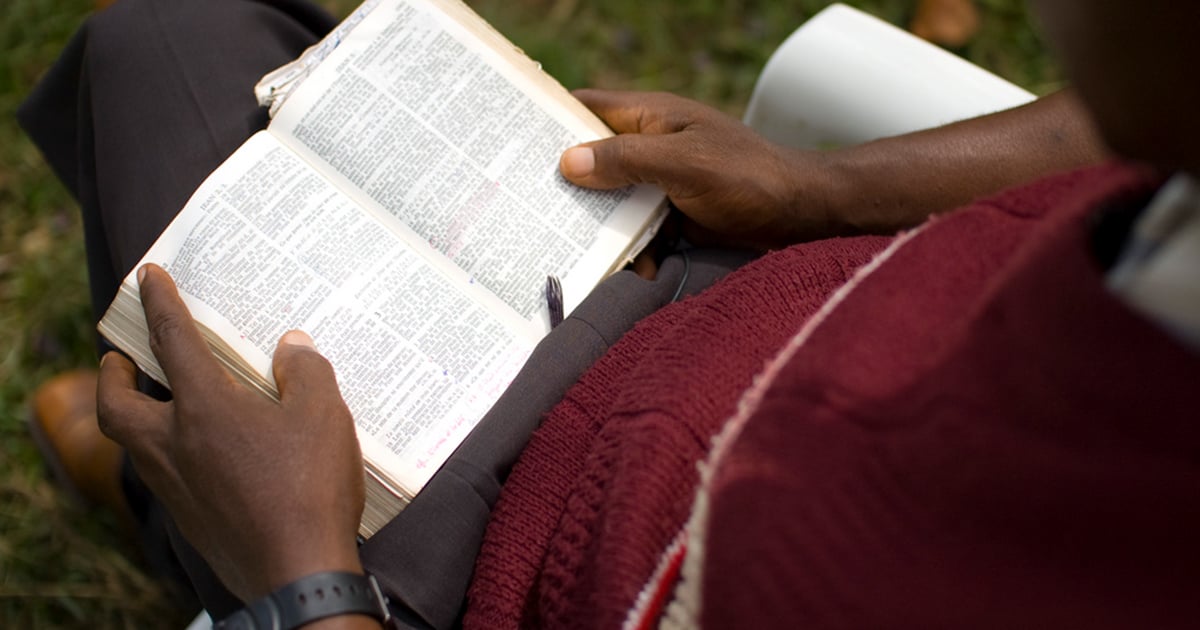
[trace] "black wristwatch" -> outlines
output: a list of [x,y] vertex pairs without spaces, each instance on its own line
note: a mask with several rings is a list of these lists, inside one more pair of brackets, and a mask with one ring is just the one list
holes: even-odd
[[331,571],[318,573],[301,578],[257,600],[213,625],[214,630],[291,630],[320,619],[345,614],[362,614],[375,618],[386,627],[390,619],[387,602],[374,576]]

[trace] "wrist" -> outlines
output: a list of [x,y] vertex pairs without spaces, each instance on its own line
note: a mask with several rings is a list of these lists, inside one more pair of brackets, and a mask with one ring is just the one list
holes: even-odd
[[303,630],[373,630],[384,627],[378,620],[368,616],[355,614],[347,614],[318,620],[304,626]]
[[785,148],[781,151],[785,174],[779,179],[786,186],[780,196],[779,224],[775,226],[775,233],[782,235],[791,243],[858,233],[862,231],[848,220],[847,199],[854,186],[850,178],[852,172],[844,163],[840,151],[822,152]]
[[874,142],[822,152],[827,222],[835,235],[876,234],[890,234],[919,223],[928,213],[925,208],[915,208],[907,187],[908,167],[912,165],[899,160],[890,152],[878,150]]
[[873,184],[866,175],[856,147],[829,150],[821,153],[821,165],[823,198],[826,223],[832,235],[842,236],[876,232],[868,218],[875,210],[864,208],[864,204],[877,206],[882,202],[870,190]]
[[305,576],[327,571],[337,571],[362,575],[364,571],[358,553],[356,541],[350,536],[343,539],[339,538],[322,545],[307,541],[280,545],[280,552],[266,559],[259,577],[246,598],[247,601],[263,596],[297,580]]

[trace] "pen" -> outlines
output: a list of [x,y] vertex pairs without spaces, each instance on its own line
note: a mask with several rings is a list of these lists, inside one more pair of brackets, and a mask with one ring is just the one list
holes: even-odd
[[561,283],[555,275],[548,275],[545,290],[547,303],[549,308],[549,316],[551,329],[562,323],[564,316],[563,296]]

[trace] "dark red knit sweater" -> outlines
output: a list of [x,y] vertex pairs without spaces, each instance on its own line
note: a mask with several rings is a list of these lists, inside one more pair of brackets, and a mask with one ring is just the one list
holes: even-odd
[[[1113,167],[1056,177],[999,196],[925,226],[839,302],[775,376],[706,488],[713,506],[704,537],[689,544],[703,553],[701,620],[707,627],[822,626],[830,627],[1016,625],[1028,620],[1086,626],[1194,620],[1200,612],[1200,361],[1107,295],[1088,253],[1086,216],[1097,201],[1139,189],[1139,176]],[[889,242],[883,238],[853,238],[807,244],[766,256],[700,296],[663,310],[632,330],[573,388],[534,437],[507,483],[490,525],[469,596],[468,627],[618,627],[691,510],[699,477],[695,469],[755,376],[840,285]]]

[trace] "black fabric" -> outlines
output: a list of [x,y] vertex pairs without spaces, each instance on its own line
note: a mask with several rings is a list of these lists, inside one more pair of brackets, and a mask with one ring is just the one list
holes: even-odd
[[1110,270],[1118,261],[1133,232],[1133,227],[1145,211],[1157,190],[1125,200],[1116,200],[1099,209],[1089,217],[1090,227],[1091,253],[1101,269]]
[[[98,319],[113,297],[120,283],[207,174],[268,120],[253,98],[252,87],[265,72],[291,60],[334,25],[334,19],[312,5],[292,0],[123,0],[88,20],[19,112],[19,120],[82,207],[93,304]],[[396,616],[418,627],[456,624],[487,519],[507,475],[533,429],[589,365],[637,321],[678,296],[695,293],[753,257],[747,253],[692,250],[666,259],[656,280],[647,282],[626,271],[609,278],[539,345],[511,387],[409,507],[361,548],[363,562],[399,606]],[[128,466],[124,483],[144,516],[144,539],[153,567],[167,567],[176,558],[162,541],[171,540],[203,604],[218,620],[240,607],[180,534]]]
[[559,325],[536,348],[512,384],[413,502],[360,549],[365,568],[376,575],[386,591],[398,594],[423,619],[436,627],[451,627],[459,615],[488,518],[505,479],[530,436],[547,413],[592,363],[639,320],[674,299],[699,292],[733,269],[753,258],[750,253],[691,249],[686,262],[681,254],[666,258],[655,281],[644,280],[629,271],[622,271],[602,283]]
[[294,58],[335,24],[333,18],[315,6],[292,0],[123,0],[91,17],[69,43],[63,54],[18,111],[18,120],[83,207],[95,312],[99,316],[111,301],[120,282],[201,181],[249,136],[266,125],[266,112],[257,106],[251,88],[264,73]]

